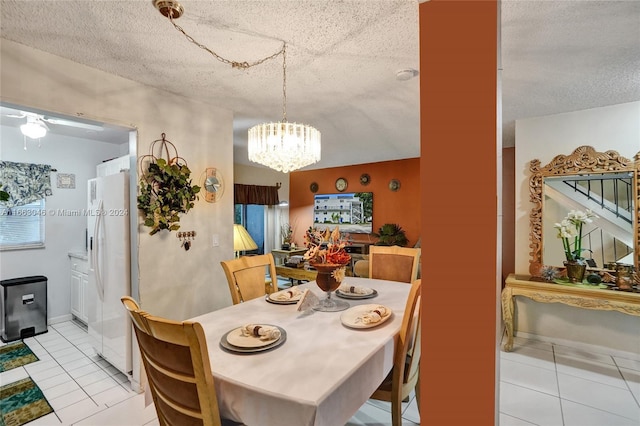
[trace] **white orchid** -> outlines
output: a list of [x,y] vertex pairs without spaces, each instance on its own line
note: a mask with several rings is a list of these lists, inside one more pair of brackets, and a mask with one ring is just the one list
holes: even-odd
[[[587,209],[586,212],[578,210],[571,210],[565,218],[559,223],[555,223],[554,227],[558,230],[557,238],[562,239],[564,249],[567,260],[569,261],[582,260],[582,228],[585,223],[592,223],[592,218],[599,218],[592,211]],[[573,251],[572,248],[571,238],[573,241]]]

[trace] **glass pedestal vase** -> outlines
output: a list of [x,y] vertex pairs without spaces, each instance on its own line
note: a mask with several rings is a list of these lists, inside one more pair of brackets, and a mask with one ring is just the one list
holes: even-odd
[[586,268],[586,262],[582,260],[575,260],[571,261],[564,261],[564,265],[566,268],[566,272],[568,280],[572,283],[582,283],[585,274]]
[[326,293],[326,298],[320,300],[318,304],[312,308],[315,310],[326,312],[333,312],[345,310],[350,307],[349,303],[342,300],[336,299],[331,297],[333,292],[339,287],[343,277],[344,277],[344,265],[327,264],[314,264],[312,266],[317,270],[316,282],[317,286]]

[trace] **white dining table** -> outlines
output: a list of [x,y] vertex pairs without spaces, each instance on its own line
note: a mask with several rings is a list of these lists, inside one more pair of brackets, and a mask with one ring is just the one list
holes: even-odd
[[[221,416],[251,426],[343,426],[368,399],[392,368],[395,344],[401,324],[410,285],[405,283],[346,276],[344,283],[373,288],[379,293],[376,298],[346,301],[352,306],[367,304],[381,304],[391,309],[393,314],[387,321],[375,327],[363,329],[350,328],[343,325],[340,319],[342,312],[297,311],[296,305],[281,305],[269,303],[262,297],[189,319],[201,323],[205,333]],[[284,344],[267,351],[248,354],[231,353],[220,346],[221,338],[229,331],[250,323],[275,325],[287,331]],[[313,281],[299,286],[308,289],[321,298],[324,294]]]

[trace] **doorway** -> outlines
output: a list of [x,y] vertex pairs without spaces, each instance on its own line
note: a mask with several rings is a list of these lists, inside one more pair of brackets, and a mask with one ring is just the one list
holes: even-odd
[[[71,316],[71,288],[69,268],[74,264],[69,255],[86,256],[88,242],[87,233],[87,180],[98,176],[98,167],[105,168],[105,160],[122,159],[125,165],[117,167],[131,170],[128,183],[130,196],[125,205],[128,209],[130,237],[129,245],[130,251],[131,271],[137,271],[137,215],[131,214],[136,212],[136,187],[137,130],[131,128],[90,120],[0,101],[0,130],[2,142],[0,160],[15,163],[41,164],[50,166],[50,195],[42,200],[43,206],[38,211],[42,220],[43,234],[42,245],[37,249],[27,247],[0,251],[0,269],[4,278],[41,274],[49,278],[48,315],[50,323],[69,320]],[[27,136],[21,127],[28,124],[40,128],[42,133]],[[131,293],[137,295],[137,274],[131,273]],[[0,185],[4,186],[6,177],[0,176]]]

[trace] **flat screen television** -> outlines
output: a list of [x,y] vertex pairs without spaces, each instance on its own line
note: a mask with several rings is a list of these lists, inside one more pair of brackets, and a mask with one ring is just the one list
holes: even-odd
[[362,233],[367,234],[372,232],[373,197],[373,193],[369,192],[357,192],[353,193],[321,194],[314,195],[314,216],[313,225],[315,229],[322,230],[328,228],[332,230],[338,225],[341,232],[350,233]]

